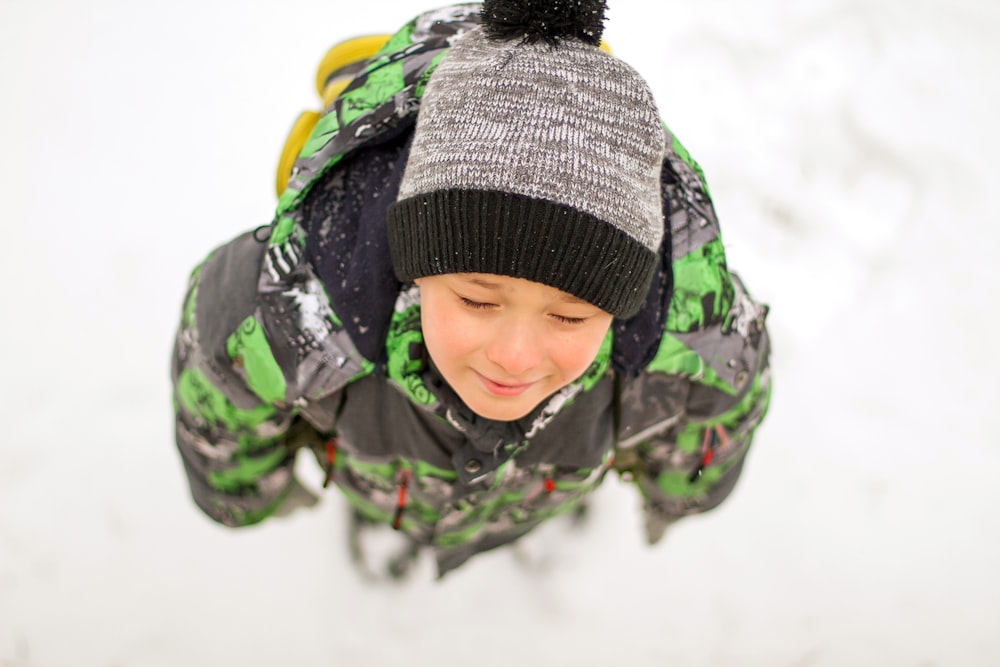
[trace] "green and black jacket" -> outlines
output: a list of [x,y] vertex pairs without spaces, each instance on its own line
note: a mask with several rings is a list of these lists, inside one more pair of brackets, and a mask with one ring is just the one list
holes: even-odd
[[545,520],[573,509],[615,469],[644,499],[648,540],[655,542],[672,520],[715,507],[728,495],[739,476],[755,429],[765,416],[770,392],[765,306],[756,304],[727,265],[718,226],[701,170],[668,129],[663,168],[665,235],[661,266],[644,309],[628,322],[616,321],[588,372],[517,422],[491,422],[470,412],[437,374],[421,343],[419,290],[396,282],[389,263],[384,209],[395,198],[424,85],[453,40],[478,22],[478,4],[467,4],[422,14],[391,37],[325,111],[301,150],[270,227],[247,232],[213,251],[191,276],[173,356],[176,438],[196,503],[214,519],[230,526],[253,524],[280,510],[294,484],[293,465],[299,449],[309,449],[357,511],[369,519],[392,525],[435,552],[442,575],[476,553],[512,541]]

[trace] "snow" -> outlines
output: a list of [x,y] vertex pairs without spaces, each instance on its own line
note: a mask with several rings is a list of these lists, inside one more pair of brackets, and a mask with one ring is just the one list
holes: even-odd
[[351,570],[344,543],[344,503],[334,491],[313,508],[237,532],[214,525],[194,508],[173,443],[168,357],[187,274],[212,246],[268,220],[274,207],[273,170],[287,130],[300,110],[314,107],[313,68],[331,42],[354,34],[391,31],[423,7],[401,0],[366,3],[177,1],[41,0],[0,4],[0,181],[5,202],[1,405],[8,429],[0,446],[0,666],[519,664],[723,666],[971,666],[1000,664],[1000,521],[996,312],[1000,304],[997,184],[1000,6],[986,1],[848,0],[664,3],[653,18],[647,2],[612,0],[606,36],[615,52],[650,79],[665,119],[705,168],[723,225],[730,260],[755,296],[771,304],[775,398],[739,487],[720,509],[677,525],[655,549],[643,545],[637,497],[619,483],[600,490],[587,526],[548,525],[518,550],[539,562],[525,569],[512,549],[488,553],[436,583],[429,558],[403,585],[370,584]]

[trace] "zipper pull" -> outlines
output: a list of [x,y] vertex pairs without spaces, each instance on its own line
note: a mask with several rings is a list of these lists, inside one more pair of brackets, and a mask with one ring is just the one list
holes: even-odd
[[327,488],[332,480],[334,472],[337,453],[337,442],[336,438],[330,438],[325,442],[326,462],[326,473],[322,488]]
[[397,481],[397,501],[392,524],[393,529],[400,530],[403,512],[407,501],[408,486],[411,478],[410,470],[402,467],[399,471]]
[[688,482],[693,483],[700,478],[705,468],[713,462],[716,448],[721,444],[724,447],[728,447],[729,443],[728,436],[720,423],[711,427],[705,428],[702,445],[702,455],[698,464],[688,476]]

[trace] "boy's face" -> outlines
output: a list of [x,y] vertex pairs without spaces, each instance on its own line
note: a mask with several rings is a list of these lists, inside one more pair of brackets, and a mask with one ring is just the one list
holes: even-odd
[[428,352],[446,381],[472,411],[488,419],[511,421],[524,416],[549,396],[581,376],[595,358],[613,318],[609,313],[557,289],[527,280],[489,274],[465,273],[423,277],[416,281],[421,291],[421,316],[423,333]]

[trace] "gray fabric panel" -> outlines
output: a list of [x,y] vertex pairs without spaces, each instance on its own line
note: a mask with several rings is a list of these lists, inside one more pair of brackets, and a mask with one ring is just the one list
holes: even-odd
[[257,278],[267,246],[255,240],[252,232],[247,232],[215,250],[209,257],[201,269],[195,312],[202,349],[209,353],[219,349],[225,350],[226,340],[255,309],[257,293]]
[[215,250],[201,268],[195,304],[195,324],[199,346],[198,367],[216,387],[223,388],[231,402],[240,409],[250,409],[259,404],[259,398],[248,389],[243,379],[236,374],[226,351],[226,341],[245,319],[255,312],[256,306],[258,275],[266,245],[255,240],[250,231]]

